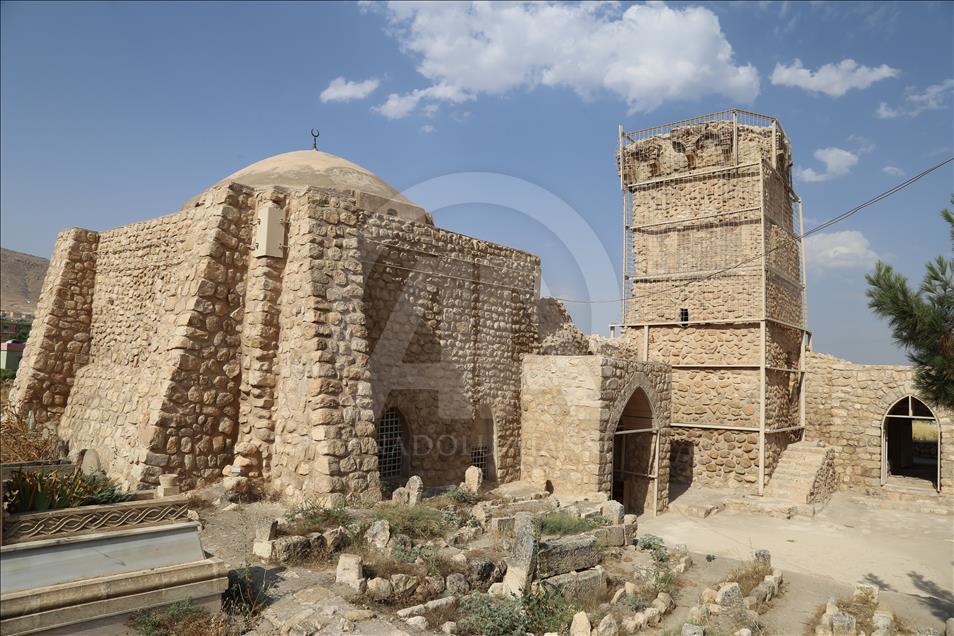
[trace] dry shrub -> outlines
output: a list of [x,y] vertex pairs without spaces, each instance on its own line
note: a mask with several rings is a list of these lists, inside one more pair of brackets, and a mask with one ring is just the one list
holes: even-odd
[[129,625],[139,636],[236,636],[242,632],[241,622],[224,613],[212,613],[203,607],[194,604],[192,600],[188,599],[167,606],[136,612],[129,621]]
[[53,430],[41,424],[37,424],[31,414],[23,414],[11,405],[5,404],[0,415],[0,463],[10,463],[40,461],[54,461],[60,457],[59,449],[60,441]]
[[[874,631],[873,617],[878,608],[878,604],[870,602],[868,598],[855,598],[851,596],[837,599],[836,604],[839,610],[851,614],[856,620],[856,626],[859,633],[863,632],[869,634]],[[818,607],[806,627],[805,633],[814,635],[816,626],[825,612],[827,606],[827,602]],[[899,617],[895,616],[895,631],[900,634],[911,632],[910,626],[905,624]]]
[[411,576],[422,576],[426,574],[424,566],[411,562],[407,562],[392,558],[375,550],[367,550],[362,558],[364,572],[366,577],[370,579],[375,577],[388,578],[395,574],[403,574]]
[[737,582],[740,586],[743,598],[748,596],[754,588],[762,582],[766,576],[772,573],[771,567],[761,562],[755,561],[745,563],[734,570],[718,584],[720,585],[731,582]]
[[460,619],[460,611],[455,604],[450,606],[443,606],[432,610],[426,611],[423,615],[426,619],[429,625],[435,628],[440,628],[445,622],[458,622]]
[[439,510],[426,505],[406,506],[385,503],[378,506],[375,510],[375,518],[388,521],[391,534],[403,534],[415,539],[429,539],[440,536],[454,527],[451,521]]

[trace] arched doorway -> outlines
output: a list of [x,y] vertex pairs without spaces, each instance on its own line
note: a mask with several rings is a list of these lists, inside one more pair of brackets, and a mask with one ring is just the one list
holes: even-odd
[[470,465],[476,466],[482,470],[484,482],[496,483],[497,479],[496,444],[496,434],[494,422],[491,410],[485,405],[481,405],[477,420],[468,441],[469,445]]
[[409,436],[405,419],[400,411],[395,408],[388,408],[380,417],[377,428],[378,465],[379,477],[382,483],[389,484],[396,483],[407,477],[409,473],[409,458],[406,450],[406,446]]
[[623,504],[626,513],[640,514],[647,510],[655,510],[656,493],[649,488],[655,488],[657,459],[658,431],[654,428],[652,408],[647,395],[641,388],[637,388],[629,399],[621,414],[615,430],[613,441],[613,463],[612,498]]
[[897,401],[888,410],[882,422],[882,462],[881,479],[882,485],[893,483],[939,489],[939,425],[935,416],[929,407],[916,397],[909,395]]

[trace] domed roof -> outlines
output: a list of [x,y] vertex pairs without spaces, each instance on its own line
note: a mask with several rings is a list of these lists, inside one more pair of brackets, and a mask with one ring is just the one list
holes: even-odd
[[267,158],[252,164],[228,176],[216,185],[232,181],[257,189],[278,186],[294,190],[300,190],[308,187],[329,188],[337,190],[352,190],[359,193],[359,206],[370,211],[385,212],[415,221],[430,222],[430,218],[425,211],[408,200],[396,190],[366,168],[335,155],[312,149],[284,153]]
[[397,191],[364,167],[337,156],[317,150],[302,150],[275,155],[252,164],[226,177],[223,181],[235,181],[256,188],[272,186],[281,186],[293,189],[305,188],[311,186],[360,191],[408,203]]

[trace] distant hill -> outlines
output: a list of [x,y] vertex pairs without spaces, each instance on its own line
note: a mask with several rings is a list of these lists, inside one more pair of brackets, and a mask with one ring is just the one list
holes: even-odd
[[43,282],[49,263],[47,259],[11,250],[0,248],[0,309],[8,311],[33,314],[39,297]]

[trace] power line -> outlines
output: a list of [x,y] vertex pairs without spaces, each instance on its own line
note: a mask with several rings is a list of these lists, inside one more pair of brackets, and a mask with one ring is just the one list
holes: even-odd
[[[949,163],[954,162],[953,156],[919,173],[889,189],[808,231],[799,236],[800,240],[826,229],[850,217],[864,209],[881,201],[904,189],[924,177]],[[712,272],[704,276],[671,286],[665,290],[640,296],[639,298],[627,297],[605,300],[580,300],[555,297],[554,299],[563,302],[585,304],[597,304],[614,303],[631,300],[642,300],[665,294],[670,294],[673,290],[718,276],[727,272],[741,267],[751,262],[762,259],[764,254],[760,253],[755,256],[744,260],[723,269]],[[782,247],[778,246],[765,252],[765,256]]]

